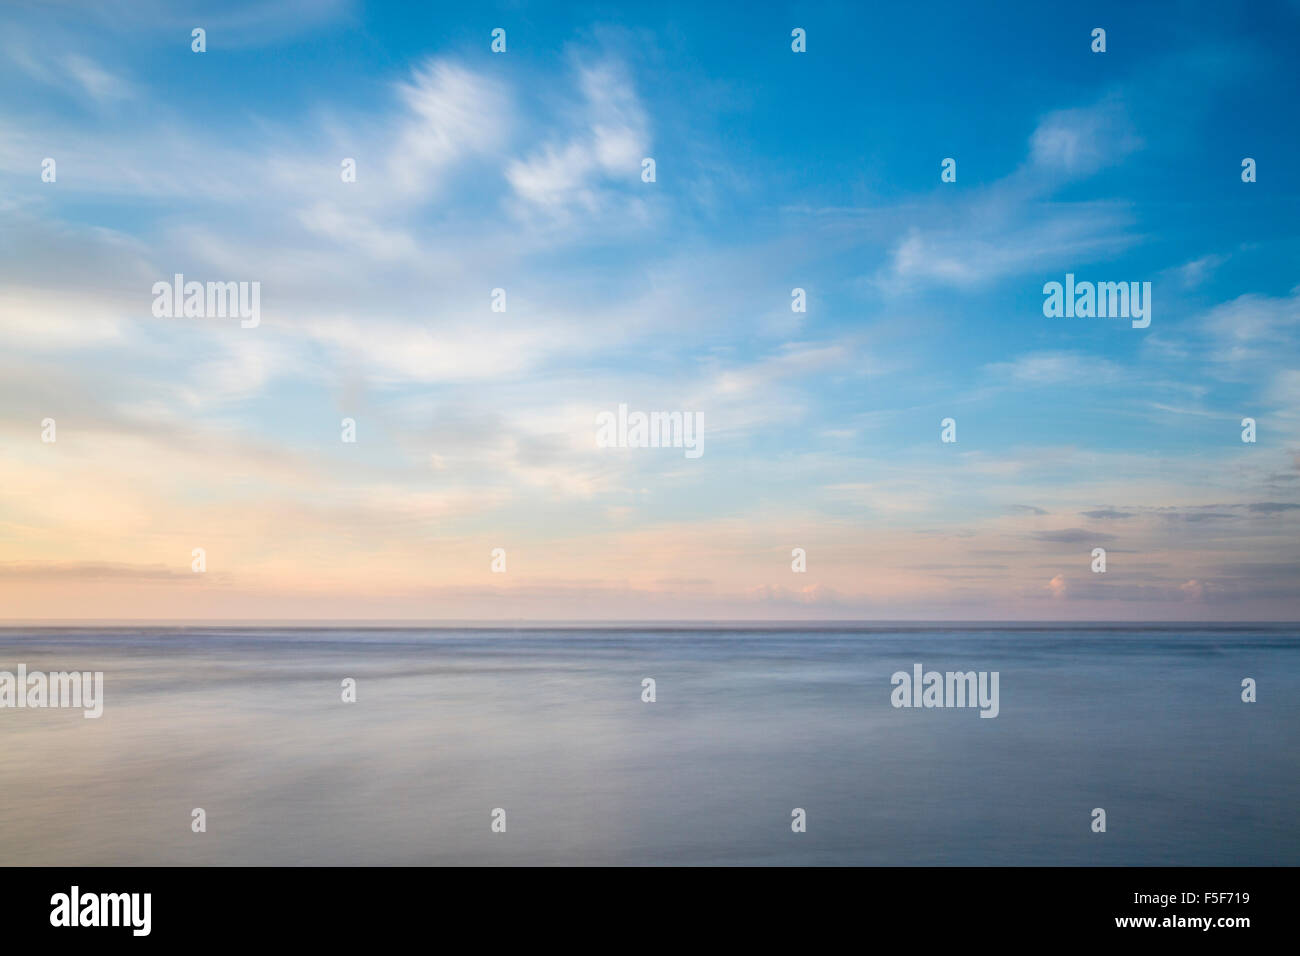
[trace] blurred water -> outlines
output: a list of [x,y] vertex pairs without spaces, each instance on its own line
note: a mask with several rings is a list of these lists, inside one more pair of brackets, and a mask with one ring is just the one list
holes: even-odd
[[[84,720],[80,711],[0,709],[0,865],[227,864],[1204,864],[1295,864],[1299,862],[1300,649],[1294,628],[1034,628],[981,626],[848,629],[440,630],[360,629],[0,629],[0,670],[104,670],[106,707],[100,720]],[[980,720],[977,709],[893,709],[889,676],[916,663],[935,670],[1000,671],[1000,717]],[[1258,703],[1240,702],[1242,677],[1258,680]],[[1107,809],[1108,833],[1089,831],[1093,807]],[[358,680],[358,703],[341,703],[342,678]],[[507,809],[508,833],[489,832],[494,807]],[[793,807],[807,809],[808,833],[790,832]],[[190,832],[193,807],[207,810],[208,833]],[[657,703],[640,702],[643,677],[657,680]]]

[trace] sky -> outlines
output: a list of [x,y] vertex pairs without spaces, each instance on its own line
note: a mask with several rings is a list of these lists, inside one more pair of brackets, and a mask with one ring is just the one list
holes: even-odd
[[[5,5],[0,24],[0,620],[1300,620],[1300,268],[1298,4],[893,4],[395,4],[287,1],[189,4],[99,1]],[[599,446],[595,419],[620,407],[700,416],[704,450]],[[1151,321],[1044,315],[1045,283],[1150,282]],[[155,316],[155,282],[258,282],[258,325],[223,316]]]

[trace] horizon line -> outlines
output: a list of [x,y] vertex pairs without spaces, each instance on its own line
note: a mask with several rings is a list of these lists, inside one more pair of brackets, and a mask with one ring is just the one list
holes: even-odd
[[499,630],[508,629],[567,629],[578,630],[605,629],[809,629],[947,626],[1033,628],[1078,628],[1119,627],[1224,629],[1279,628],[1300,628],[1300,621],[1180,620],[1133,620],[1117,619],[1069,620],[957,618],[943,619],[697,619],[591,620],[576,619],[340,619],[327,621],[316,619],[91,619],[65,618],[61,619],[0,619],[0,631],[18,628],[166,628],[211,629],[241,627],[276,629],[332,629],[355,628],[384,630],[455,629]]

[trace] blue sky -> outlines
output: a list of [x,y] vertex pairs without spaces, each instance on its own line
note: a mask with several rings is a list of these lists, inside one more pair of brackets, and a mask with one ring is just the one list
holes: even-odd
[[[1300,383],[1294,50],[1300,5],[967,5],[796,4],[725,10],[697,5],[430,5],[274,2],[187,6],[148,2],[23,5],[0,12],[0,340],[0,428],[6,447],[0,517],[0,591],[15,618],[65,617],[70,600],[91,617],[275,617],[1296,619]],[[692,462],[667,449],[595,449],[592,418],[619,405],[703,414],[707,453]],[[197,280],[261,282],[262,324],[152,317],[150,287],[178,272]],[[1152,321],[1044,318],[1042,285],[1070,272],[1082,280],[1151,282]],[[487,553],[498,545],[515,557],[505,575],[489,571]],[[211,571],[190,573],[192,547],[211,553]],[[357,444],[339,442],[340,417],[358,421]],[[1090,572],[1091,548],[1109,549],[1107,574]],[[958,443],[938,441],[944,417],[957,419]],[[40,442],[40,421],[58,420],[58,442]],[[808,572],[791,571],[791,548],[807,549]],[[207,30],[207,52],[190,51],[191,28]],[[1258,420],[1258,442],[1240,441],[1245,416]],[[357,182],[340,182],[342,158],[357,160]],[[957,182],[939,181],[944,157],[957,159]],[[790,311],[793,287],[807,290],[807,313]],[[807,30],[807,53],[791,52],[792,28]],[[507,52],[489,51],[494,27],[507,30]],[[1090,51],[1092,28],[1107,30],[1107,52]],[[507,289],[507,312],[488,309],[495,287]],[[1242,183],[1242,158],[1256,159],[1258,181]],[[57,159],[57,181],[41,182],[44,157]],[[655,158],[656,182],[641,182],[642,158]]]

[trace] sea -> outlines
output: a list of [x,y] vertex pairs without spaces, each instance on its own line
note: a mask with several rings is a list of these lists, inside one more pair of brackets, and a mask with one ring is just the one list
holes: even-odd
[[[78,708],[0,708],[0,865],[918,866],[1293,865],[1300,863],[1300,648],[1296,625],[1041,625],[1029,624],[747,625],[516,627],[0,627],[0,672],[103,672],[103,715],[88,720]],[[981,717],[979,707],[897,707],[893,674],[928,671],[998,673],[997,717]]]

